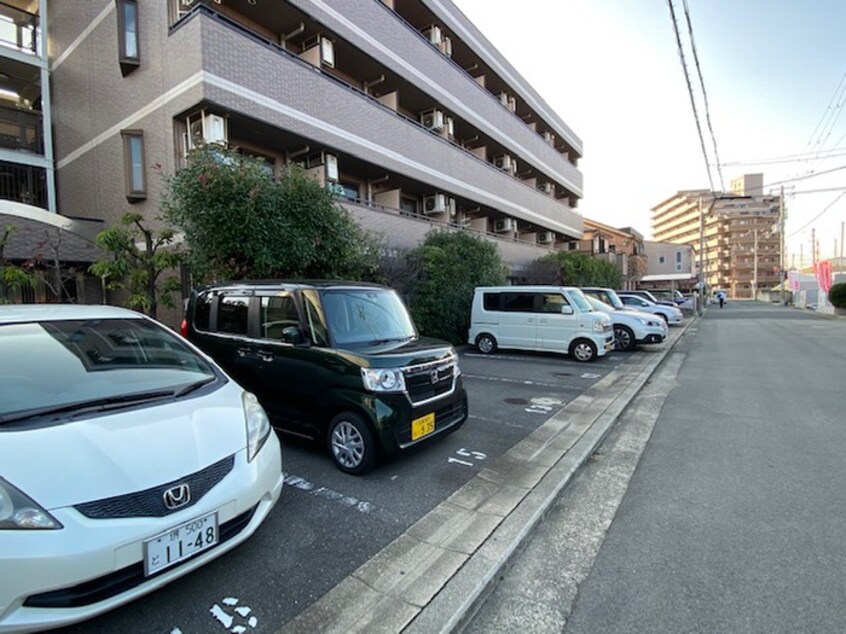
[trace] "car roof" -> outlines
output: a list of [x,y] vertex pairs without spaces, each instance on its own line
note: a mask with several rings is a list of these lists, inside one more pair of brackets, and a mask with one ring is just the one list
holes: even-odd
[[104,305],[52,304],[11,304],[9,305],[0,305],[0,323],[10,323],[87,319],[126,318],[144,318],[140,313],[119,307]]
[[272,280],[244,280],[205,285],[197,289],[198,292],[219,289],[251,289],[264,288],[271,289],[275,288],[294,289],[312,289],[355,288],[378,289],[387,289],[388,287],[374,283],[357,281],[335,280],[287,280],[276,279]]

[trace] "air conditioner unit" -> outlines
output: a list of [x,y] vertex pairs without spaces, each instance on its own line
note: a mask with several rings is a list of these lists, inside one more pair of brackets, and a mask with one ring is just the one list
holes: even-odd
[[432,110],[421,113],[420,118],[422,125],[428,129],[440,131],[444,128],[445,122],[444,112],[438,110]]
[[494,225],[494,232],[499,233],[503,233],[512,231],[516,229],[513,219],[509,218],[503,218],[495,220]]
[[552,133],[547,131],[543,133],[543,137],[546,142],[552,145],[555,141],[555,135]]
[[452,57],[452,47],[451,38],[444,36],[439,48],[444,55],[448,57]]
[[433,45],[438,46],[442,45],[443,38],[442,29],[438,26],[433,24],[425,28],[422,32]]
[[499,169],[506,171],[510,171],[512,168],[512,163],[514,162],[511,156],[507,154],[503,154],[495,157],[494,160],[494,165]]
[[320,52],[320,64],[329,67],[334,67],[334,44],[332,40],[320,34],[318,34],[302,42],[302,48],[303,52],[319,46]]
[[188,144],[188,148],[194,148],[209,143],[216,143],[223,144],[227,143],[226,124],[224,117],[214,114],[206,114],[189,122]]
[[444,193],[437,193],[429,195],[423,197],[423,214],[436,214],[449,211],[450,207],[450,200]]
[[176,16],[178,20],[190,12],[194,5],[195,0],[178,0],[177,5],[176,12]]
[[554,192],[554,187],[552,183],[548,182],[543,182],[538,185],[538,189],[545,194],[550,195]]
[[512,96],[509,96],[508,100],[507,107],[511,112],[516,112],[516,98]]
[[508,107],[509,97],[508,93],[503,91],[497,94],[498,98],[502,105]]
[[551,231],[543,231],[537,234],[537,242],[540,244],[550,244],[554,243],[555,239],[555,234]]
[[306,160],[305,167],[309,169],[315,167],[324,166],[324,173],[327,180],[337,181],[339,177],[337,156],[333,154],[321,151],[309,155]]
[[445,119],[445,125],[447,132],[448,136],[450,139],[454,138],[454,118],[447,116]]

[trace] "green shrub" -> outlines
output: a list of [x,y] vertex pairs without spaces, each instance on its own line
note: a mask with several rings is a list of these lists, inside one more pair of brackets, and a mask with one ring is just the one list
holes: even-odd
[[829,300],[834,307],[838,308],[846,308],[846,283],[839,283],[832,286],[829,292]]

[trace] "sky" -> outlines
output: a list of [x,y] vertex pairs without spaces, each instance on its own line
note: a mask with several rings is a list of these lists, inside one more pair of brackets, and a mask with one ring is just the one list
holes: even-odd
[[785,187],[787,266],[812,263],[812,229],[822,260],[841,254],[841,231],[846,218],[846,100],[846,0],[687,0],[713,134],[709,128],[685,18],[683,0],[673,0],[708,157],[703,154],[667,0],[452,0],[458,6],[583,142],[584,156],[578,165],[584,177],[584,196],[577,208],[584,216],[617,227],[632,226],[650,239],[650,209],[682,189],[730,190],[730,179],[749,173],[763,173],[765,189]]

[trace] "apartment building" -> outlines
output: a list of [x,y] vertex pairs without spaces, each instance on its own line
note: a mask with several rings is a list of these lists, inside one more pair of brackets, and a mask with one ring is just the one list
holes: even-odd
[[[753,288],[759,292],[771,288],[779,282],[781,201],[779,196],[763,194],[763,174],[748,174],[732,181],[730,192],[714,192],[706,190],[688,190],[680,191],[652,208],[652,234],[656,241],[690,245],[694,251],[697,270],[709,287],[725,289],[732,298],[753,297]],[[704,247],[700,254],[700,234]]]
[[646,260],[643,235],[631,227],[617,228],[604,224],[589,218],[584,218],[584,231],[582,239],[568,245],[569,249],[589,254],[595,258],[611,263],[621,272],[624,288],[633,288],[637,282],[646,272]]
[[184,165],[188,151],[200,143],[221,143],[264,161],[267,170],[276,174],[295,161],[333,192],[360,224],[381,234],[390,247],[416,246],[434,226],[473,231],[497,243],[502,257],[515,268],[582,237],[583,223],[576,207],[582,195],[581,140],[450,0],[97,0],[6,0],[0,7],[0,77],[17,77],[21,67],[21,89],[0,97],[7,117],[23,134],[11,140],[0,134],[0,161],[13,175],[13,187],[0,182],[0,214],[13,215],[11,205],[24,205],[83,223],[113,224],[129,210],[157,223],[164,178]]

